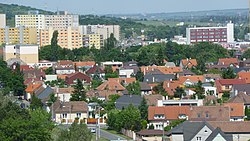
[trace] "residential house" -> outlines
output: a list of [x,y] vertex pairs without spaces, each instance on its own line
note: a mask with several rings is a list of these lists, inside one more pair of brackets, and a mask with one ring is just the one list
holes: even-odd
[[120,92],[117,93],[116,91],[112,90],[90,90],[89,92],[88,90],[86,94],[88,98],[93,98],[95,97],[100,100],[105,101],[109,100],[110,95],[114,95],[117,94],[121,96],[123,94]]
[[42,84],[41,83],[35,84],[31,83],[33,84],[29,84],[25,90],[26,94],[24,95],[24,99],[28,99],[27,100],[31,99],[31,96],[36,93],[34,92],[41,87],[42,87]]
[[250,59],[243,59],[243,61],[239,61],[239,67],[243,67],[246,68],[244,67],[249,68],[250,66]]
[[119,77],[124,78],[132,78],[130,77],[135,75],[134,70],[135,69],[129,68],[124,69],[126,68],[120,68],[119,71]]
[[61,101],[64,102],[69,102],[70,100],[72,92],[73,94],[74,88],[73,87],[63,88],[54,87],[53,89],[56,97]]
[[215,86],[209,82],[205,82],[207,83],[203,83],[202,85],[203,89],[204,87],[205,95],[216,95],[217,94],[217,90],[216,86]]
[[190,107],[188,106],[163,106],[159,107],[155,106],[149,106],[148,109],[148,118],[149,124],[152,124],[156,130],[163,130],[163,124],[164,126],[164,127],[169,125],[171,121],[182,119],[188,119],[188,118],[190,115]]
[[144,129],[146,130],[142,130],[138,132],[136,132],[136,141],[161,141],[162,139],[163,133],[166,137],[168,133],[166,132],[164,132],[164,134],[162,130],[154,130],[150,129],[152,130],[148,129],[150,130]]
[[49,68],[54,66],[56,63],[57,62],[53,62],[46,60],[41,60],[37,63],[39,64],[36,64],[37,67],[43,69]]
[[113,71],[115,71],[120,68],[123,67],[123,62],[115,62],[114,60],[112,61],[101,62],[101,66],[104,68],[108,66],[110,66],[111,67]]
[[250,96],[243,92],[239,92],[236,96],[231,97],[228,102],[229,103],[244,103],[244,106],[248,106],[246,107],[250,108]]
[[223,65],[228,67],[239,66],[239,62],[237,58],[221,58],[218,60],[218,64],[216,65]]
[[190,115],[188,119],[188,120],[193,121],[230,121],[230,112],[229,107],[221,106],[192,106],[190,109],[191,114]]
[[59,60],[55,66],[56,75],[57,74],[70,74],[75,73],[75,68],[73,62],[69,60]]
[[125,69],[125,70],[129,69],[133,69],[133,74],[137,74],[137,73],[139,70],[139,68],[137,64],[139,63],[135,61],[128,61],[130,62],[125,62],[123,67],[120,69]]
[[50,81],[57,81],[58,79],[57,75],[46,75],[45,78],[46,83],[48,81],[52,82]]
[[89,68],[86,72],[86,74],[92,77],[92,79],[95,75],[99,77],[100,78],[104,78],[105,74],[105,71],[100,67],[96,65],[92,66],[94,67]]
[[203,106],[203,100],[201,99],[188,99],[172,100],[165,99],[161,100],[158,100],[157,106]]
[[20,65],[27,65],[24,61],[19,58],[11,58],[7,60],[6,59],[7,66],[10,66],[14,63],[18,63]]
[[91,80],[92,79],[88,76],[80,72],[75,72],[77,73],[73,73],[69,75],[67,75],[65,81],[67,85],[72,85],[76,84],[78,78],[83,84],[87,85],[85,84],[90,84]]
[[228,106],[230,111],[230,121],[244,121],[245,114],[245,110],[244,103],[224,103],[224,106]]
[[165,62],[165,66],[168,67],[176,67],[175,63],[173,62]]
[[221,75],[219,74],[205,74],[203,75],[205,80],[203,81],[206,82],[215,82],[215,80],[217,80],[221,79]]
[[88,117],[88,106],[86,102],[82,101],[74,101],[64,102],[56,101],[58,102],[54,104],[53,110],[54,114],[55,122],[65,124],[72,124],[73,122],[80,123],[85,123],[88,121],[86,120]]
[[97,63],[93,61],[79,62],[81,61],[77,62],[73,62],[74,66],[75,66],[76,70],[83,73],[84,71],[89,69],[95,66],[96,64]]
[[136,82],[136,78],[132,77],[133,78],[108,78],[108,81],[115,81],[122,84],[126,86],[129,84]]
[[151,95],[152,93],[152,89],[147,83],[143,82],[139,82],[141,91],[141,95]]
[[[186,94],[186,96],[191,96],[195,94],[196,92],[195,93],[195,88],[184,88],[184,90]],[[181,98],[185,97],[182,95],[183,96],[179,98]]]
[[182,87],[183,88],[184,87],[180,81],[175,80],[173,81],[164,81],[163,83],[163,87],[168,94],[168,96],[174,96],[175,90],[177,87]]
[[250,85],[250,72],[239,72],[238,75],[239,80],[240,79],[244,79],[248,85],[249,83]]
[[220,128],[217,128],[216,125],[213,126],[209,123],[205,121],[200,122],[186,121],[184,122],[172,129],[171,130],[168,135],[172,141],[233,141],[233,136],[230,132],[230,134],[226,134],[226,133],[220,130]]
[[163,100],[163,96],[159,94],[155,94],[157,95],[144,95],[144,97],[147,101],[147,105],[152,106],[156,106],[158,102],[158,100]]
[[200,81],[200,82],[204,82],[204,76],[202,75],[196,75],[192,76],[180,76],[179,79],[180,83],[186,86],[190,86],[195,85]]
[[221,80],[217,80],[215,81],[215,85],[217,88],[217,95],[220,99],[222,96],[224,91],[225,92],[230,92],[232,90],[233,86],[233,85],[238,84],[246,84],[245,80],[241,79],[219,79]]
[[151,71],[155,71],[153,70],[157,69],[163,73],[166,74],[174,74],[181,73],[183,71],[181,67],[173,67],[159,66],[144,66],[140,67],[140,68],[144,75],[147,75],[145,74]]
[[182,59],[180,63],[180,67],[184,69],[191,69],[193,67],[197,67],[198,64],[196,59],[190,59],[186,58],[188,59]]
[[250,84],[235,84],[232,86],[232,90],[230,91],[231,97],[236,96],[238,93],[242,92],[247,93],[245,94],[250,95]]
[[115,91],[116,93],[124,91],[126,88],[120,84],[120,83],[116,81],[109,80],[107,81],[106,81],[96,88],[96,90],[101,91],[106,90]]
[[234,68],[234,73],[237,74],[240,72],[249,72],[250,71],[250,67],[241,67],[237,68]]
[[23,70],[24,80],[28,79],[29,78],[37,79],[42,80],[46,79],[45,78],[45,72],[41,69],[34,69],[32,70]]
[[116,109],[123,110],[121,109],[126,108],[131,104],[136,107],[138,107],[140,104],[142,100],[142,97],[138,95],[123,95],[117,99],[115,103],[115,105]]
[[196,74],[191,71],[186,69],[184,69],[183,72],[179,73],[178,76],[192,76]]
[[171,80],[175,79],[175,75],[173,74],[165,74],[160,71],[161,70],[156,69],[153,71],[151,71],[147,73],[144,75],[144,79],[143,82],[150,83],[160,83],[165,81],[166,80]]

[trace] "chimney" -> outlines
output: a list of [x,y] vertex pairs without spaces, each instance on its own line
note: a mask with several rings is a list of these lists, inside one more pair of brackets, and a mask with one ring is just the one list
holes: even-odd
[[155,82],[155,77],[153,77],[153,82]]
[[238,90],[235,90],[235,96],[239,95],[238,94]]
[[170,83],[168,81],[167,86],[169,89],[170,87]]

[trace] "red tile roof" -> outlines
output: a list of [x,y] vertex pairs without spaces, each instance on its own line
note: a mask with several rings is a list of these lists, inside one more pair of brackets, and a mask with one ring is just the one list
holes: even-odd
[[225,103],[224,106],[228,106],[230,110],[230,116],[233,117],[244,117],[245,116],[244,107],[244,103]]
[[182,83],[182,84],[187,80],[191,81],[192,82],[197,83],[199,81],[204,82],[204,76],[202,75],[195,75],[191,76],[180,76],[179,79],[180,83]]
[[84,62],[73,62],[76,67],[80,67],[91,66],[93,67],[96,63],[93,61],[88,61]]
[[129,84],[135,82],[136,80],[136,78],[132,78],[134,77],[130,78],[108,78],[108,81],[115,81],[121,83]]
[[115,81],[107,81],[105,82],[96,88],[96,89],[100,91],[103,90],[119,91],[121,91],[125,90],[125,89],[119,82]]
[[24,90],[28,93],[34,93],[34,91],[36,91],[40,86],[41,88],[42,84],[32,84],[28,85],[28,87]]
[[156,69],[157,69],[163,73],[166,74],[172,74],[176,73],[181,72],[183,71],[181,67],[173,67],[159,66],[143,66],[139,68],[141,69],[141,71],[145,74],[149,72],[154,71]]
[[174,96],[175,89],[178,87],[182,87],[182,83],[179,81],[164,81],[163,83],[163,87],[167,92],[169,96]]
[[250,84],[250,72],[240,72],[239,71],[238,76],[239,79],[243,79],[247,82],[246,83]]
[[182,65],[188,68],[192,68],[194,65],[194,67],[197,66],[197,62],[196,59],[182,59],[181,61]]
[[236,58],[220,58],[218,62],[218,65],[221,65],[230,66],[230,64],[238,64],[238,59]]

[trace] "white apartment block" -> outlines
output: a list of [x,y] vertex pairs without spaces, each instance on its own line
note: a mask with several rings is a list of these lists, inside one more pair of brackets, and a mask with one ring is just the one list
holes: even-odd
[[8,59],[15,58],[21,59],[23,61],[27,64],[30,65],[34,65],[38,63],[38,45],[6,45],[3,49],[3,55],[4,61],[7,61]]
[[5,28],[6,26],[6,15],[4,14],[0,14],[0,28]]
[[190,44],[200,42],[206,42],[223,43],[230,43],[234,42],[234,24],[230,22],[230,23],[227,24],[227,26],[221,27],[201,27],[187,28],[186,31],[187,44]]
[[104,40],[105,40],[110,37],[110,34],[113,33],[115,38],[118,40],[120,40],[120,26],[118,25],[82,25],[80,26],[81,30],[81,34],[98,34],[102,35]]

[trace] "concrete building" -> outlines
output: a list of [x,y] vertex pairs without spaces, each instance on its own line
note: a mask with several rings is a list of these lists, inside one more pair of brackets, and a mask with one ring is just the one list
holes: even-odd
[[4,28],[6,25],[6,15],[4,14],[0,14],[0,28]]
[[99,48],[104,47],[104,44],[103,35],[97,34],[87,34],[83,35],[83,46],[85,47],[89,47],[89,48],[93,47],[97,49],[101,49]]
[[37,44],[37,38],[36,33],[37,35],[36,28],[29,28],[21,26],[20,27],[14,28],[4,27],[6,28],[0,28],[0,44],[4,44],[2,43],[9,44]]
[[23,61],[27,64],[29,65],[33,65],[38,63],[38,45],[6,45],[3,49],[3,55],[4,61],[7,61],[8,59],[15,58],[21,59]]
[[230,22],[230,23],[227,24],[227,26],[221,27],[201,27],[187,28],[186,31],[187,44],[190,44],[200,42],[206,42],[223,43],[223,42],[226,43],[234,42],[234,24]]
[[81,33],[84,34],[98,34],[103,35],[103,39],[105,40],[110,37],[110,34],[113,33],[115,38],[119,41],[120,39],[120,26],[118,25],[82,25],[81,27],[80,25],[81,31]]
[[[75,27],[69,27],[65,29],[59,29],[57,30],[59,34],[58,35],[58,45],[62,47],[62,48],[66,48],[71,49],[78,48],[82,47],[82,37],[80,33],[79,28]],[[40,44],[41,48],[43,46],[50,45],[52,37],[53,37],[53,33],[56,29],[52,28],[54,27],[50,27],[46,29],[41,29],[39,30],[40,34]]]

